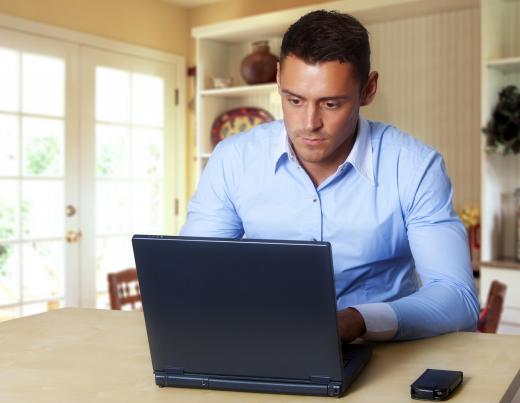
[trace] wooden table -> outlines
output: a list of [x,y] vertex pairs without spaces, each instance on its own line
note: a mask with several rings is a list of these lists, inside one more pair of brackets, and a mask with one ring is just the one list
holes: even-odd
[[[64,309],[0,323],[0,402],[165,402],[172,403],[227,402],[335,402],[331,398],[279,395],[173,388],[158,388],[154,381],[142,313],[85,309]],[[375,347],[373,358],[349,391],[342,399],[347,402],[401,402],[413,401],[409,396],[409,386],[427,367],[460,370],[464,371],[464,384],[449,402],[499,402],[520,367],[520,337],[469,333],[456,333],[419,341],[382,343]]]

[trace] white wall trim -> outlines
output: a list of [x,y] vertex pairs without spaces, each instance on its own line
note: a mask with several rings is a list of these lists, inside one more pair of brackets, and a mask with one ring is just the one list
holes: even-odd
[[99,36],[59,27],[52,25],[29,20],[0,13],[0,27],[18,31],[24,33],[34,34],[53,39],[57,39],[75,44],[84,45],[92,47],[150,59],[163,62],[185,65],[185,57],[180,55],[132,44],[126,42],[109,39]]

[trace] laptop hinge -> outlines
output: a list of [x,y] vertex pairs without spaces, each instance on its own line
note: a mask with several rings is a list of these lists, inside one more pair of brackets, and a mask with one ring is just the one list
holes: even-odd
[[311,382],[317,383],[326,384],[330,383],[331,379],[331,377],[327,376],[315,376],[315,375],[310,377]]
[[336,384],[331,384],[327,385],[327,392],[328,396],[334,396],[339,397],[339,396],[341,393],[341,386]]

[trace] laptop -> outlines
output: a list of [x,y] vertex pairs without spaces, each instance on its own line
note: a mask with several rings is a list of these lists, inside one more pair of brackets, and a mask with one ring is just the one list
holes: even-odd
[[352,344],[342,346],[337,328],[336,303],[331,250],[330,243],[297,241],[203,238],[143,235],[134,235],[132,241],[155,380],[158,386],[170,386],[257,392],[334,396],[342,395],[372,355],[369,346]]

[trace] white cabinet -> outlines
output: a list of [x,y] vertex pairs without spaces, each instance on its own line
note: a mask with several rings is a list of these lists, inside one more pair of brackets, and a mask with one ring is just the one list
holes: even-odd
[[[481,268],[481,302],[485,303],[490,283],[495,279],[507,284],[507,289],[501,323],[498,329],[499,333],[520,333],[520,263],[514,261],[515,226],[514,197],[515,188],[520,187],[520,155],[489,154],[485,152],[485,139],[482,135],[482,206],[481,258],[483,262]],[[515,85],[520,88],[520,0],[483,0],[481,4],[482,28],[482,128],[486,125],[491,115],[501,89],[507,85]]]
[[[257,107],[266,110],[276,119],[280,119],[282,115],[280,99],[275,83],[252,85],[247,85],[242,78],[240,72],[240,65],[243,58],[252,51],[251,43],[257,40],[268,40],[272,54],[278,55],[279,51],[281,38],[269,35],[269,31],[258,37],[250,37],[250,35],[240,34],[222,38],[217,34],[215,38],[199,27],[197,42],[197,73],[198,77],[196,91],[196,137],[197,141],[196,160],[196,178],[199,176],[214,148],[214,144],[211,138],[211,130],[214,120],[223,113],[232,109],[243,107]],[[213,77],[232,77],[232,86],[225,88],[213,88]]]

